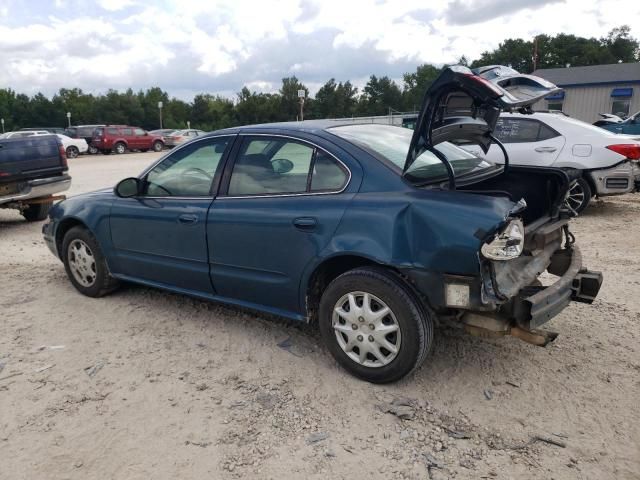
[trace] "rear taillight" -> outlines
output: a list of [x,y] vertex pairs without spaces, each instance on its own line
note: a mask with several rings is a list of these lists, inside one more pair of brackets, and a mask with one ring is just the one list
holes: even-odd
[[484,85],[486,87],[493,91],[497,96],[503,96],[504,92],[501,88],[494,84],[490,81],[484,78],[477,75],[470,74],[465,75],[472,80]]
[[617,144],[613,145],[606,146],[606,148],[626,157],[627,158],[633,160],[640,160],[640,144]]
[[59,152],[62,162],[63,166],[67,167],[68,165],[66,153],[66,151],[63,145],[61,144],[59,144]]

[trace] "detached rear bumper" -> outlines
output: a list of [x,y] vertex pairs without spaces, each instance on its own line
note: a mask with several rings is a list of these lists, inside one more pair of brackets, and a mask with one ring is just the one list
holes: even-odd
[[523,288],[508,304],[503,306],[505,313],[521,327],[528,330],[534,329],[547,322],[562,311],[571,301],[577,301],[585,303],[592,303],[598,293],[602,283],[603,277],[601,272],[590,271],[582,267],[582,257],[578,247],[573,247],[556,251],[551,259],[551,263],[548,268],[549,272],[560,277],[556,282],[549,286],[535,286]]

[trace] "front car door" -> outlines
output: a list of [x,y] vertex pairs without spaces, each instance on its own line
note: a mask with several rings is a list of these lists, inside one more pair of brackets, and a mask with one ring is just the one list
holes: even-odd
[[112,268],[114,274],[139,280],[207,294],[212,294],[209,270],[206,235],[207,214],[213,198],[213,192],[220,174],[220,166],[233,141],[234,136],[221,136],[203,139],[171,153],[145,173],[142,178],[144,187],[139,196],[131,198],[117,198],[112,205],[110,219],[111,235],[115,252]]
[[300,300],[300,281],[305,268],[317,257],[330,240],[340,221],[347,205],[357,188],[356,182],[350,182],[351,172],[345,164],[322,147],[301,139],[274,135],[241,135],[234,153],[235,161],[226,169],[220,192],[209,212],[207,227],[212,282],[218,295],[245,305],[261,305],[263,309],[291,317],[301,317],[303,310]]

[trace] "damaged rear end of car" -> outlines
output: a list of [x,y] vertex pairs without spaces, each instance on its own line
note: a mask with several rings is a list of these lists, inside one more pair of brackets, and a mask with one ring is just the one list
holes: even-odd
[[[497,66],[472,70],[459,66],[446,69],[427,91],[415,128],[403,170],[404,177],[416,186],[427,189],[445,189],[510,200],[509,207],[496,225],[486,231],[480,228],[474,233],[480,244],[477,254],[479,276],[445,275],[443,291],[435,306],[440,318],[462,325],[469,333],[480,336],[512,335],[537,345],[545,345],[556,337],[555,333],[538,331],[539,327],[561,312],[572,301],[592,303],[602,284],[602,273],[587,270],[582,264],[582,256],[569,229],[571,214],[562,208],[573,179],[561,169],[511,166],[506,150],[492,134],[501,111],[531,112],[531,106],[539,99],[557,90],[556,86],[534,76],[520,74],[510,68]],[[471,144],[477,145],[486,153],[493,142],[500,147],[505,157],[504,165],[483,172],[465,171],[463,162],[453,160],[442,145],[445,141],[461,146]],[[441,176],[424,176],[427,167],[419,164],[426,151],[442,162]],[[421,275],[410,272],[419,289]]]

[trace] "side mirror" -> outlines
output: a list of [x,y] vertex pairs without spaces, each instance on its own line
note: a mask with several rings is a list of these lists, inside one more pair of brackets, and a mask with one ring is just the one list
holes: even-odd
[[130,177],[122,180],[115,186],[114,191],[115,195],[122,198],[129,198],[134,197],[140,194],[142,184],[141,180],[135,177]]
[[284,174],[290,172],[294,167],[293,162],[287,159],[276,159],[272,161],[272,167],[275,173],[280,174]]

